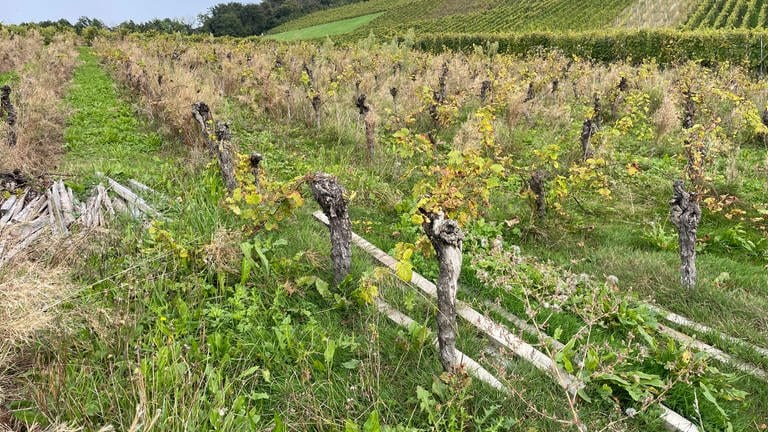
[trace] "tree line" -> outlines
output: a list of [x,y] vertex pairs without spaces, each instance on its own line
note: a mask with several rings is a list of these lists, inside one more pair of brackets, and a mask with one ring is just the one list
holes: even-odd
[[73,30],[80,35],[86,28],[105,29],[128,32],[179,33],[183,34],[206,33],[216,36],[232,36],[239,37],[259,35],[283,23],[318,10],[365,0],[264,0],[259,3],[241,3],[237,2],[221,3],[211,7],[205,12],[198,15],[196,24],[175,18],[162,18],[139,23],[129,20],[112,27],[108,26],[100,19],[83,16],[73,23],[66,19],[22,23],[21,26],[32,26],[62,30]]

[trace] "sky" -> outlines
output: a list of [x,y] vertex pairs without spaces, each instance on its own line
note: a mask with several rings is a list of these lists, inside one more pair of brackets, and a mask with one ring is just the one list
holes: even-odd
[[176,18],[181,19],[185,22],[195,22],[197,16],[205,12],[213,5],[235,0],[136,0],[4,0],[0,12],[0,23],[9,24],[18,24],[22,22],[36,22],[46,20],[56,20],[64,18],[73,23],[81,16],[86,16],[99,19],[107,25],[112,26],[128,20],[132,20],[137,23],[151,20],[155,18]]

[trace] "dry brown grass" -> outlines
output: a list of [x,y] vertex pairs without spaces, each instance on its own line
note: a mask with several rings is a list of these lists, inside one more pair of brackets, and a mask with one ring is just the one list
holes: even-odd
[[5,31],[0,31],[0,73],[5,73],[11,71],[17,71],[33,57],[38,52],[43,48],[43,39],[38,32],[29,32],[26,36],[21,36]]
[[[0,171],[11,171],[17,169],[31,175],[39,175],[56,168],[58,160],[63,151],[64,138],[63,134],[67,115],[62,99],[75,66],[77,55],[73,40],[64,36],[58,36],[49,46],[28,45],[25,49],[34,50],[19,73],[20,82],[12,88],[12,100],[15,105],[18,116],[16,127],[18,139],[16,146],[7,150],[0,162]],[[6,137],[6,130],[0,130],[0,136]],[[4,123],[1,129],[7,128]]]
[[[55,305],[74,293],[75,287],[69,281],[65,267],[51,267],[29,261],[21,261],[0,273],[0,320],[3,324],[0,328],[0,407],[16,396],[16,379],[26,368],[29,362],[25,360],[25,350],[40,332],[57,328],[59,324]],[[0,408],[0,431],[11,428],[2,424],[8,421]],[[49,431],[62,431],[75,430],[60,426],[55,426],[44,430]],[[30,430],[42,431],[41,427]]]
[[[189,148],[204,148],[204,141],[198,125],[193,119],[191,114],[192,104],[202,100],[211,108],[214,119],[221,119],[219,115],[224,105],[223,99],[224,93],[222,87],[230,89],[235,85],[221,78],[223,74],[213,66],[211,59],[217,59],[218,55],[212,45],[201,46],[201,49],[190,50],[171,40],[164,40],[157,55],[147,56],[135,42],[129,38],[123,41],[97,41],[95,47],[103,53],[109,53],[115,67],[113,71],[119,81],[131,88],[140,97],[139,105],[143,107],[147,116],[166,126],[172,135],[179,136]],[[218,78],[213,81],[209,79],[212,73]]]
[[203,260],[211,271],[218,273],[225,273],[234,274],[239,272],[237,266],[242,255],[239,245],[241,241],[242,235],[236,232],[223,228],[219,228],[213,234],[210,242],[202,248]]

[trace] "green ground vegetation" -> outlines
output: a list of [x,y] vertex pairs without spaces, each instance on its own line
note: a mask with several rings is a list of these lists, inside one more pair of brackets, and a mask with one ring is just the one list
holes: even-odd
[[380,16],[383,12],[380,12],[353,18],[345,19],[329,23],[273,34],[265,38],[284,41],[301,40],[309,40],[348,33],[355,30],[360,27],[365,25]]

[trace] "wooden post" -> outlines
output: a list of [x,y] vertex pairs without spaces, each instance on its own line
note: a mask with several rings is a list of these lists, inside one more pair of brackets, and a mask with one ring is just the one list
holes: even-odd
[[7,143],[9,147],[15,146],[17,142],[16,124],[17,116],[16,111],[10,100],[11,89],[8,85],[4,85],[0,90],[0,117],[6,116],[6,122],[9,126],[9,130],[7,139]]
[[456,315],[456,295],[458,287],[458,279],[461,271],[462,261],[462,246],[464,234],[457,222],[446,218],[442,212],[436,214],[420,208],[421,213],[426,217],[422,225],[427,236],[430,240],[436,253],[439,264],[439,273],[437,283],[437,292],[438,312],[437,316],[439,349],[441,363],[445,371],[450,373],[454,372],[459,363],[456,352],[456,336],[457,332]]
[[681,264],[681,284],[688,288],[694,288],[696,281],[696,268],[695,264],[696,250],[695,251],[697,230],[701,217],[701,212],[698,197],[695,193],[690,193],[684,190],[683,181],[678,179],[673,183],[673,197],[670,201],[670,219],[677,229],[678,233],[679,241]]
[[331,257],[334,268],[334,280],[337,285],[345,279],[351,268],[351,245],[352,231],[347,209],[347,202],[344,197],[345,191],[334,176],[324,173],[317,173],[310,179],[310,188],[315,199],[320,206],[323,212],[329,220],[329,225],[331,244]]

